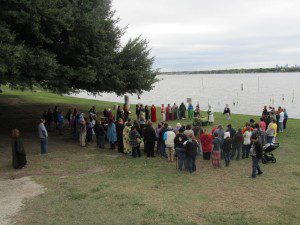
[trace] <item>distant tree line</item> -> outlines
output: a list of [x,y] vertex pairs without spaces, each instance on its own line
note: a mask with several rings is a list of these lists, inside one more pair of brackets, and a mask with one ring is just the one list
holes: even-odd
[[118,94],[129,93],[139,93],[152,89],[158,71],[152,69],[154,58],[150,57],[150,52],[147,41],[141,37],[129,40],[125,46],[121,46],[121,38],[125,31],[118,26],[118,19],[112,9],[110,0],[4,0],[0,0],[0,85],[3,84],[18,88],[31,88],[37,85],[49,90],[60,93],[67,93],[82,90],[95,94],[102,92],[114,92]]
[[300,68],[293,67],[295,68],[265,68],[247,69],[234,69],[216,70],[198,71],[186,71],[168,72],[162,72],[161,74],[171,75],[174,74],[227,74],[250,73],[269,73],[296,72],[300,72]]

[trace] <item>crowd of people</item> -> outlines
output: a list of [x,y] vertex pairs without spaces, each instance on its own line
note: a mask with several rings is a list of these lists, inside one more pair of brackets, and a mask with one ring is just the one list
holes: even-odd
[[[150,107],[139,104],[136,107],[136,119],[131,119],[131,113],[126,105],[117,107],[115,116],[111,109],[105,109],[100,115],[96,110],[95,105],[90,109],[88,114],[81,113],[76,109],[70,110],[64,115],[57,105],[52,112],[51,108],[44,112],[42,117],[38,126],[38,131],[41,143],[41,154],[46,154],[48,151],[48,130],[53,131],[57,130],[60,135],[63,135],[65,130],[70,130],[73,139],[78,141],[79,145],[84,147],[95,141],[98,148],[105,148],[106,141],[110,144],[110,149],[118,149],[118,152],[134,157],[142,157],[141,148],[148,157],[152,157],[159,156],[167,159],[165,160],[171,163],[177,161],[178,170],[184,170],[192,173],[196,171],[196,160],[197,156],[202,156],[204,160],[211,160],[213,168],[217,168],[221,166],[221,160],[224,160],[225,166],[229,166],[231,161],[234,159],[238,160],[252,157],[252,161],[253,171],[251,177],[255,178],[257,174],[262,174],[258,161],[262,157],[263,147],[266,143],[270,143],[274,142],[277,136],[278,132],[283,132],[287,125],[288,116],[286,110],[279,107],[277,111],[271,107],[264,107],[260,121],[251,120],[245,123],[245,127],[235,130],[229,123],[225,128],[220,124],[215,126],[211,131],[202,127],[194,126],[190,124],[184,125],[178,122],[174,128],[168,123],[173,120],[184,119],[187,110],[189,117],[200,116],[200,108],[197,104],[195,111],[191,104],[186,108],[183,103],[179,107],[175,104],[171,107],[169,103],[165,109],[163,104],[161,109],[162,117],[162,121],[154,128],[153,123],[157,121],[156,112],[156,107],[153,105]],[[17,169],[22,168],[26,165],[26,155],[20,133],[18,129],[13,129],[12,134],[13,162],[13,167]],[[230,110],[227,105],[224,110],[227,119],[230,120]],[[214,115],[210,106],[206,112],[208,117]],[[214,117],[209,121],[214,122]]]

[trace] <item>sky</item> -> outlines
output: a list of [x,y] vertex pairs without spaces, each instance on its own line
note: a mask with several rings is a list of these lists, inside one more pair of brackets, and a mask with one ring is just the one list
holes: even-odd
[[155,57],[154,67],[164,71],[206,70],[217,69],[274,67],[278,64],[300,65],[300,0],[113,0],[113,8],[120,19],[119,26],[127,28],[126,33],[122,38],[122,43],[126,43],[129,39],[140,35],[149,41],[149,46],[151,50],[151,55]]

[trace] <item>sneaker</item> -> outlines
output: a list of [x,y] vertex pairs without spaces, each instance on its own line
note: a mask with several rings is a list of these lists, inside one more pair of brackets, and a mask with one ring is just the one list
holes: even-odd
[[261,171],[256,174],[259,175],[263,174],[263,172]]

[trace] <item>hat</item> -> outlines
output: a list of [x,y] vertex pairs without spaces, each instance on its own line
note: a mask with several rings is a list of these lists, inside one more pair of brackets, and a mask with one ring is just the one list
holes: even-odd
[[225,132],[224,135],[224,139],[228,138],[229,136],[230,138],[230,132]]
[[172,130],[172,126],[168,126],[167,129],[168,130]]
[[175,126],[180,128],[181,126],[181,124],[180,123],[176,123],[178,124]]

